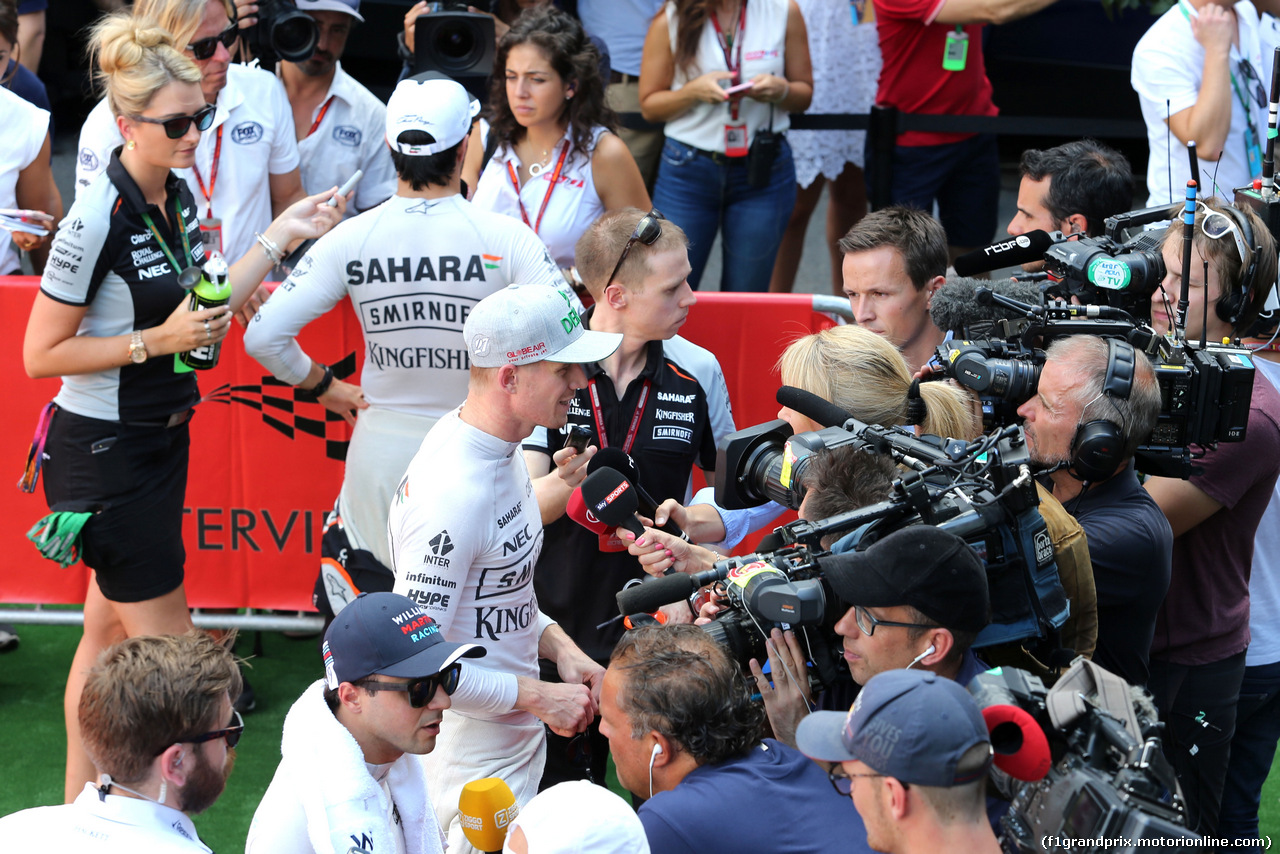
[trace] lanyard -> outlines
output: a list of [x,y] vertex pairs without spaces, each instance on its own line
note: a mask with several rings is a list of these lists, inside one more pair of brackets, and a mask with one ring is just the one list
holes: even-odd
[[331,95],[322,106],[311,126],[305,138],[310,136],[317,130],[336,96],[337,95]]
[[[634,443],[647,401],[651,386],[651,380],[645,379],[638,403],[632,418],[622,449],[625,453],[629,454]],[[601,410],[596,380],[592,378],[588,384],[597,436],[601,447],[608,447],[609,444]]]
[[524,223],[532,228],[536,235],[539,231],[540,224],[553,192],[557,185],[570,147],[569,141],[565,140],[551,177],[550,182],[538,211],[536,221],[531,224],[520,196],[520,188],[516,171],[514,166],[510,160],[507,161],[508,172],[512,185],[515,190],[517,203]]
[[207,203],[207,218],[212,218],[212,197],[215,188],[218,171],[223,131],[224,125],[219,125],[217,130],[215,148],[211,169],[210,181],[207,191],[197,165],[193,163],[192,168],[200,190]]
[[193,265],[192,255],[185,225],[182,218],[180,204],[174,204],[174,212],[182,242],[185,257],[187,261],[187,265],[180,265],[160,234],[149,214],[144,211],[141,215],[172,267],[175,274],[180,273],[185,269]]
[[[733,41],[736,60],[731,60],[729,45],[719,23],[717,15],[713,13],[710,16],[720,48],[722,51],[727,69],[734,75],[732,83],[736,84],[740,82],[741,68],[742,43],[744,39],[747,5],[747,0],[742,0],[739,23]],[[731,119],[737,121],[740,103],[735,102],[730,104]]]

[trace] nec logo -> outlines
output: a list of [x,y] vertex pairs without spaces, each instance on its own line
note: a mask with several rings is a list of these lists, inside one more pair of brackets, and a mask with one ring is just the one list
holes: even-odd
[[264,135],[263,127],[257,122],[248,121],[238,125],[231,131],[231,140],[238,144],[246,145],[256,143],[262,139]]
[[341,125],[333,129],[332,137],[335,141],[343,145],[351,147],[358,147],[362,140],[362,133],[360,129],[352,126]]

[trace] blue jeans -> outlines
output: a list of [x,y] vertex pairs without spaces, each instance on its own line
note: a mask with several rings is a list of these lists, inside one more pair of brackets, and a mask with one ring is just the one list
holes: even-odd
[[1270,771],[1280,733],[1280,662],[1246,668],[1237,705],[1237,719],[1219,817],[1218,837],[1259,839],[1259,810],[1262,787]]
[[748,186],[746,157],[719,162],[691,147],[669,138],[664,144],[653,199],[654,207],[685,231],[689,239],[690,285],[697,290],[717,231],[723,229],[721,291],[767,292],[776,254],[793,208],[797,191],[794,166],[789,146],[784,139],[772,168],[768,185],[759,189]]

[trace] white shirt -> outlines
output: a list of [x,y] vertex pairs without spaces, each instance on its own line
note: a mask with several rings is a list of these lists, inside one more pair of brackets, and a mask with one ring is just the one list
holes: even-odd
[[[749,143],[758,129],[768,128],[771,114],[773,131],[781,133],[789,128],[789,112],[766,103],[745,97],[740,100],[739,121],[732,121],[730,109],[726,104],[698,103],[665,124],[665,136],[695,148],[721,153],[725,151],[725,125],[746,124]],[[786,0],[754,0],[747,5],[745,33],[741,41],[741,82],[748,82],[758,74],[767,73],[785,78],[785,48],[788,6]],[[714,28],[709,21],[703,27],[693,65],[686,76],[677,66],[671,88],[675,92],[691,79],[713,70],[727,70],[727,65]],[[667,2],[666,11],[672,55],[676,52],[677,27],[674,2]],[[737,42],[729,55],[736,60],[739,55]]]
[[190,818],[179,810],[150,801],[114,794],[101,799],[94,784],[86,783],[85,788],[72,804],[27,809],[0,819],[0,834],[6,851],[93,854],[209,854],[212,850],[201,842]]
[[[1176,5],[1161,16],[1140,39],[1132,57],[1131,83],[1138,95],[1148,133],[1149,157],[1147,176],[1148,206],[1175,204],[1185,199],[1186,183],[1191,176],[1186,147],[1168,129],[1166,118],[1194,106],[1202,83],[1205,51],[1192,34],[1188,14],[1195,14],[1188,6]],[[1231,122],[1220,161],[1216,163],[1201,160],[1199,197],[1213,194],[1231,201],[1234,189],[1252,181],[1244,140],[1247,127],[1246,113],[1233,89],[1231,93]],[[1240,70],[1241,59],[1247,59],[1259,77],[1272,67],[1269,59],[1265,64],[1259,47],[1258,16],[1253,4],[1245,0],[1233,6],[1238,23],[1239,47],[1232,46],[1229,62],[1235,82],[1250,104],[1254,126],[1260,147],[1266,142],[1267,108],[1258,106],[1252,99],[1257,83],[1245,80]],[[1264,78],[1263,86],[1269,86],[1269,77]]]
[[[604,213],[605,208],[596,190],[591,159],[570,150],[553,190],[551,183],[560,154],[570,142],[571,129],[567,131],[538,176],[533,176],[520,187],[518,196],[511,178],[511,167],[518,173],[521,162],[513,149],[505,145],[499,146],[480,176],[472,201],[476,206],[524,221],[519,207],[522,203],[530,227],[539,223],[538,216],[545,198],[547,205],[536,233],[548,249],[556,264],[563,269],[574,265],[576,243],[591,223]],[[593,152],[606,128],[595,127],[590,145]],[[481,141],[487,140],[490,126],[482,120]]]
[[389,513],[388,526],[395,579],[394,591],[422,604],[452,643],[479,643],[487,649],[487,656],[468,662],[452,701],[454,712],[509,723],[537,723],[531,714],[513,711],[517,692],[516,675],[538,679],[537,646],[542,631],[552,623],[539,609],[532,581],[544,538],[540,512],[519,442],[506,442],[464,422],[454,410],[439,421],[427,435],[399,485]]
[[[271,74],[261,69],[233,63],[228,67],[226,84],[217,97],[215,118],[209,130],[204,132],[197,147],[195,169],[172,170],[187,182],[202,218],[209,215],[210,205],[196,178],[196,169],[208,190],[220,128],[222,141],[216,181],[213,186],[212,216],[222,220],[222,252],[230,264],[239,259],[255,245],[255,232],[263,232],[273,220],[269,176],[287,173],[300,166],[291,110],[281,83]],[[90,113],[81,130],[76,172],[76,191],[78,196],[105,167],[111,151],[124,143],[105,98]]]
[[319,240],[254,318],[245,335],[245,350],[282,381],[295,386],[306,378],[312,362],[294,339],[302,328],[349,296],[364,333],[366,352],[360,383],[370,405],[436,419],[466,398],[470,364],[461,329],[477,301],[511,283],[545,284],[566,289],[564,280],[540,242],[522,222],[474,207],[459,195],[435,200],[397,196],[353,219],[341,223]]
[[[0,147],[0,208],[17,208],[16,185],[20,172],[28,167],[38,156],[48,131],[50,114],[5,88],[0,86],[0,127],[4,127],[4,143]],[[19,269],[20,259],[7,230],[0,233],[0,276]]]
[[[1256,530],[1252,569],[1249,584],[1250,614],[1250,642],[1246,657],[1246,665],[1251,667],[1280,662],[1280,523],[1280,482],[1278,482],[1273,497]],[[1260,372],[1276,387],[1280,389],[1280,364],[1254,357],[1255,369]]]
[[330,88],[312,116],[312,125],[326,104],[330,104],[316,129],[297,143],[301,162],[300,170],[303,187],[308,194],[314,194],[345,183],[357,169],[363,170],[364,174],[347,209],[346,219],[385,201],[396,192],[397,175],[384,139],[386,106],[379,99],[342,69],[338,62]]

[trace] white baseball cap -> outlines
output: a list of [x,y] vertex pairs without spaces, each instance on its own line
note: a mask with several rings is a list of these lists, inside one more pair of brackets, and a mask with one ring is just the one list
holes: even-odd
[[[385,130],[386,141],[392,149],[405,155],[418,156],[433,155],[457,145],[470,131],[472,120],[479,112],[480,104],[468,94],[461,84],[437,72],[426,72],[400,81],[387,103]],[[400,133],[411,130],[422,131],[432,138],[433,142],[416,145],[396,142]]]
[[565,363],[586,363],[599,361],[611,355],[622,342],[622,334],[598,332],[586,329],[575,307],[572,292],[544,284],[513,284],[479,301],[464,323],[464,337],[471,361],[475,366],[488,368],[545,361]]
[[326,11],[342,12],[353,17],[358,21],[363,22],[364,18],[359,13],[360,0],[295,0],[297,9],[303,12]]
[[[507,839],[518,826],[523,832],[529,854],[649,854],[650,848],[642,825],[631,805],[609,790],[589,782],[580,780],[560,783],[539,793],[524,806],[508,828]],[[511,851],[509,844],[504,844],[503,852]]]

